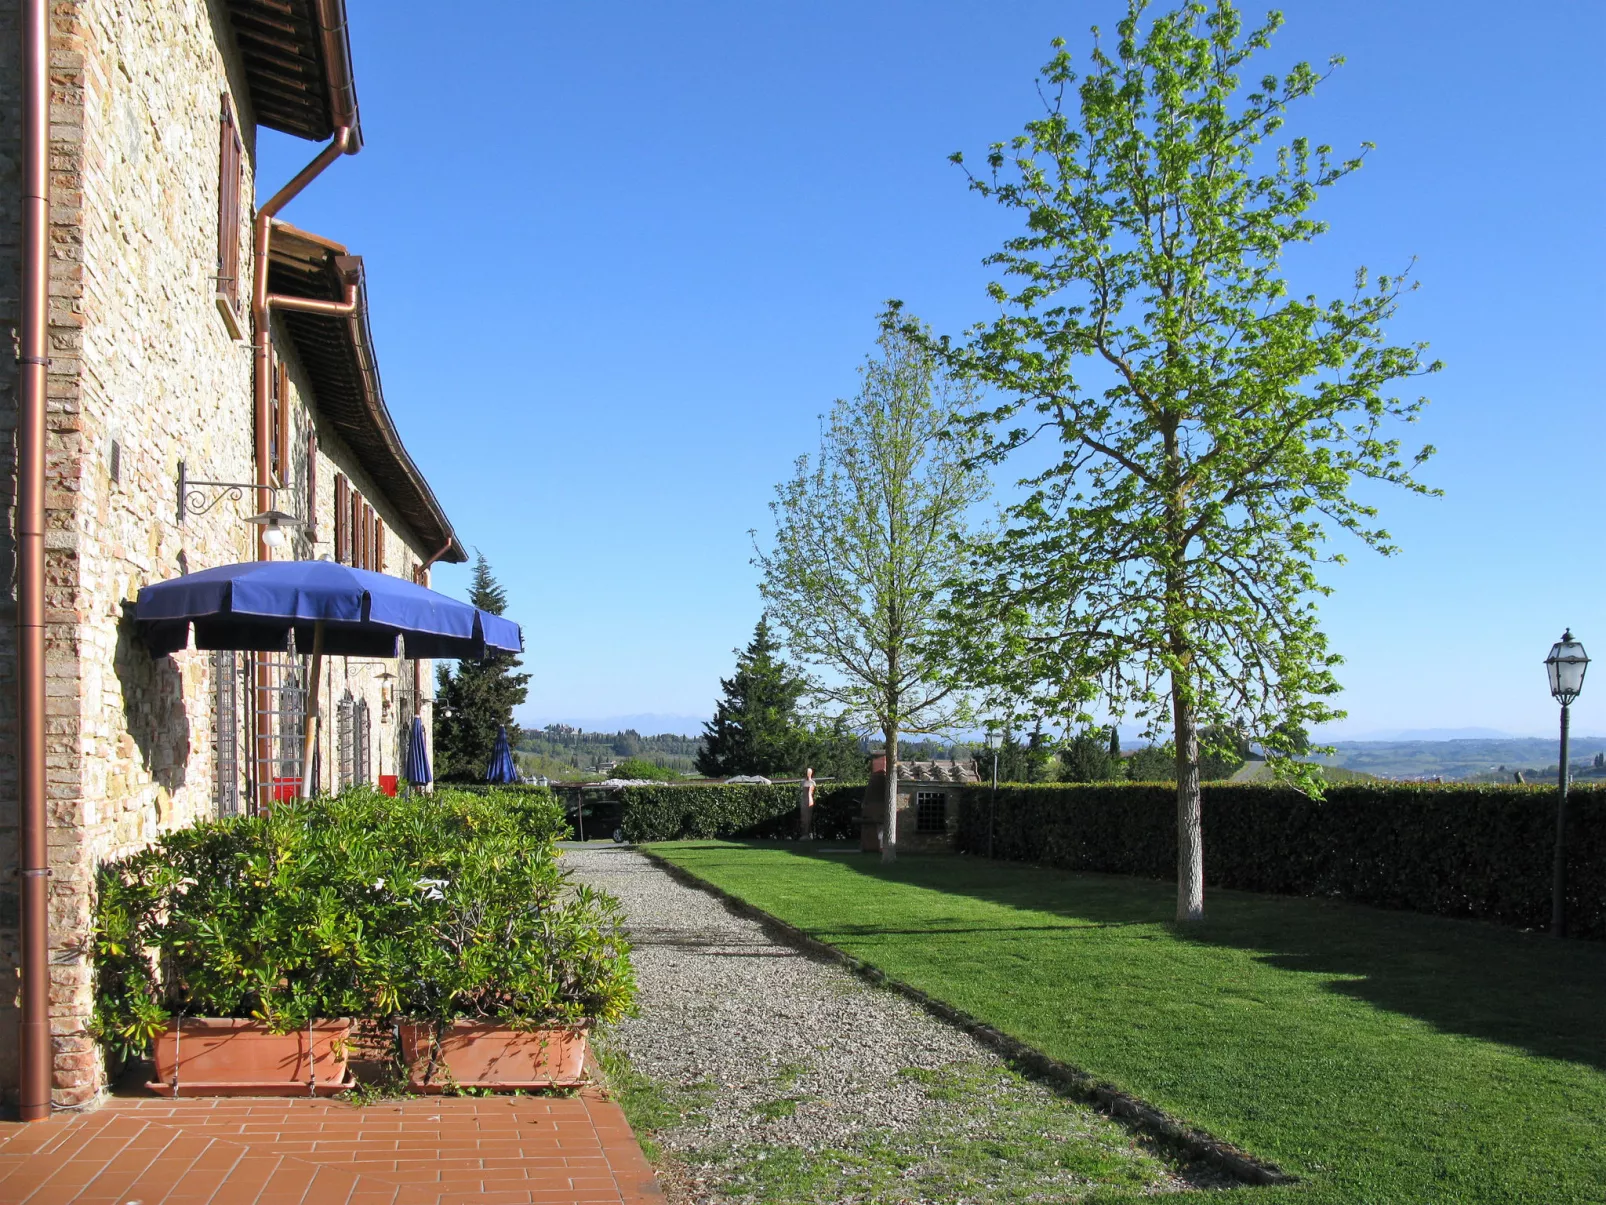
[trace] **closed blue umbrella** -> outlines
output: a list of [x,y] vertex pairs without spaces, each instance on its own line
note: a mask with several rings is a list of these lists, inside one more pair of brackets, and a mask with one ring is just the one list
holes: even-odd
[[520,781],[511,752],[506,726],[500,726],[485,778],[487,782],[497,784],[506,784]]
[[414,715],[408,746],[404,775],[408,782],[416,786],[428,785],[432,780],[432,776],[422,718]]

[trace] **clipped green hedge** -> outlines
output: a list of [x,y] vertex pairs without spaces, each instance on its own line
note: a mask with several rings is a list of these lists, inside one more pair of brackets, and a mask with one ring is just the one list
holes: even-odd
[[[622,826],[624,838],[635,843],[664,840],[732,838],[791,839],[798,838],[798,789],[796,785],[731,784],[665,785],[620,788],[619,795],[624,808]],[[815,791],[814,836],[828,840],[856,839],[864,784],[821,785]]]
[[[1332,785],[1320,802],[1285,787],[1248,784],[1213,784],[1202,787],[1206,885],[1252,891],[1340,898],[1370,905],[1540,929],[1549,926],[1556,791],[1542,786],[1391,783]],[[1171,784],[1048,785],[999,787],[993,838],[996,857],[1080,870],[1174,879],[1176,859],[1176,790]],[[1606,788],[1575,787],[1569,799],[1568,932],[1573,936],[1606,939]],[[958,845],[963,851],[986,854],[990,789],[981,786],[962,793]]]

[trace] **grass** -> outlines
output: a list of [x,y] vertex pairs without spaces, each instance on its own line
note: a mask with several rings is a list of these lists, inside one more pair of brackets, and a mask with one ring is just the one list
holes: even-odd
[[[679,1154],[683,1165],[706,1183],[716,1184],[724,1197],[770,1205],[817,1205],[963,1202],[967,1205],[1003,1205],[1007,1202],[1107,1202],[1135,1200],[1165,1175],[1165,1165],[1120,1128],[1076,1104],[1033,1090],[1018,1074],[996,1065],[952,1064],[937,1071],[904,1069],[941,1108],[905,1130],[866,1128],[842,1145],[804,1147],[766,1142],[718,1145]],[[791,1113],[760,1110],[767,1120]]]
[[1170,921],[1175,888],[1152,881],[1064,872],[953,856],[904,857],[888,869],[871,857],[798,847],[684,841],[653,846],[654,851],[732,893],[1069,1063],[1085,1069],[1302,1177],[1299,1185],[1241,1190],[1234,1200],[1325,1205],[1408,1202],[1558,1205],[1606,1201],[1606,946],[1332,902],[1217,891],[1207,899],[1207,921],[1182,931]]

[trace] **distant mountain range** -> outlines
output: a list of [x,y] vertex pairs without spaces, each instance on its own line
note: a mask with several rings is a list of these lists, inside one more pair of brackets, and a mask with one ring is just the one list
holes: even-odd
[[621,732],[632,729],[642,735],[672,734],[691,737],[701,736],[706,717],[658,713],[639,713],[611,716],[574,718],[567,716],[517,716],[518,723],[525,728],[541,729],[550,724],[563,724],[590,732]]
[[1319,735],[1318,741],[1325,744],[1334,742],[1413,741],[1439,742],[1457,740],[1481,740],[1525,739],[1505,731],[1481,727],[1460,728],[1382,729],[1367,732]]
[[[1539,770],[1556,765],[1559,751],[1557,738],[1498,737],[1488,738],[1369,740],[1326,740],[1336,752],[1324,762],[1384,778],[1413,778],[1439,776],[1452,780],[1497,772],[1510,773],[1520,770]],[[1574,736],[1571,740],[1569,760],[1574,766],[1606,751],[1606,736]]]

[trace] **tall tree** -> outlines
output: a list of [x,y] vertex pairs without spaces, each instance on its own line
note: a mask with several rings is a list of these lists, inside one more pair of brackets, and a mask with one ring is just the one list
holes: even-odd
[[799,713],[799,703],[807,689],[805,680],[780,658],[780,649],[770,631],[767,618],[761,617],[745,650],[737,650],[737,665],[733,678],[720,680],[723,697],[718,701],[713,719],[705,724],[703,743],[694,761],[698,771],[707,776],[757,775],[772,776],[799,772],[802,767],[797,765],[805,732]]
[[1023,218],[1025,229],[988,259],[1003,275],[988,290],[1002,312],[961,342],[932,345],[950,368],[990,383],[1006,400],[989,414],[987,455],[1000,460],[1041,433],[1058,439],[1057,458],[1027,479],[998,536],[979,550],[963,603],[973,616],[967,660],[987,666],[1009,696],[1030,699],[1036,714],[1089,716],[1093,701],[1172,730],[1178,791],[1178,919],[1202,917],[1204,892],[1199,780],[1200,733],[1207,725],[1255,738],[1283,771],[1317,791],[1313,770],[1292,765],[1288,733],[1341,716],[1326,702],[1339,689],[1313,600],[1327,591],[1316,574],[1335,528],[1384,553],[1394,551],[1370,504],[1351,494],[1357,480],[1430,492],[1411,475],[1433,450],[1404,455],[1388,424],[1413,421],[1423,402],[1390,395],[1392,383],[1438,369],[1423,359],[1424,345],[1390,346],[1382,331],[1411,281],[1357,271],[1352,291],[1332,302],[1290,295],[1279,267],[1284,248],[1313,240],[1326,226],[1306,215],[1319,193],[1362,165],[1281,131],[1286,110],[1325,78],[1304,62],[1241,93],[1239,74],[1282,21],[1277,13],[1247,35],[1231,2],[1187,3],[1143,26],[1146,0],[1130,0],[1110,52],[1096,38],[1087,75],[1079,79],[1062,41],[1041,74],[1045,111],[1008,144],[995,144],[970,187]]
[[[530,673],[515,672],[521,664],[516,654],[492,653],[484,661],[458,661],[455,673],[444,664],[436,665],[437,689],[432,721],[437,774],[441,779],[482,779],[491,756],[499,726],[507,726],[510,743],[517,745],[520,731],[513,719],[513,709],[525,701]],[[489,613],[501,615],[508,604],[505,589],[497,582],[485,557],[477,552],[468,601]]]
[[889,766],[881,836],[884,861],[896,854],[897,759],[900,734],[938,732],[953,723],[961,697],[944,677],[949,641],[940,621],[970,507],[984,495],[984,480],[968,462],[964,440],[955,436],[955,419],[969,414],[975,405],[969,388],[945,373],[914,338],[888,324],[879,338],[879,353],[863,365],[858,396],[836,402],[827,418],[817,458],[799,457],[794,478],[780,485],[771,507],[777,530],[770,551],[759,550],[754,563],[763,570],[761,591],[788,646],[811,671],[811,695],[855,724],[880,730]]

